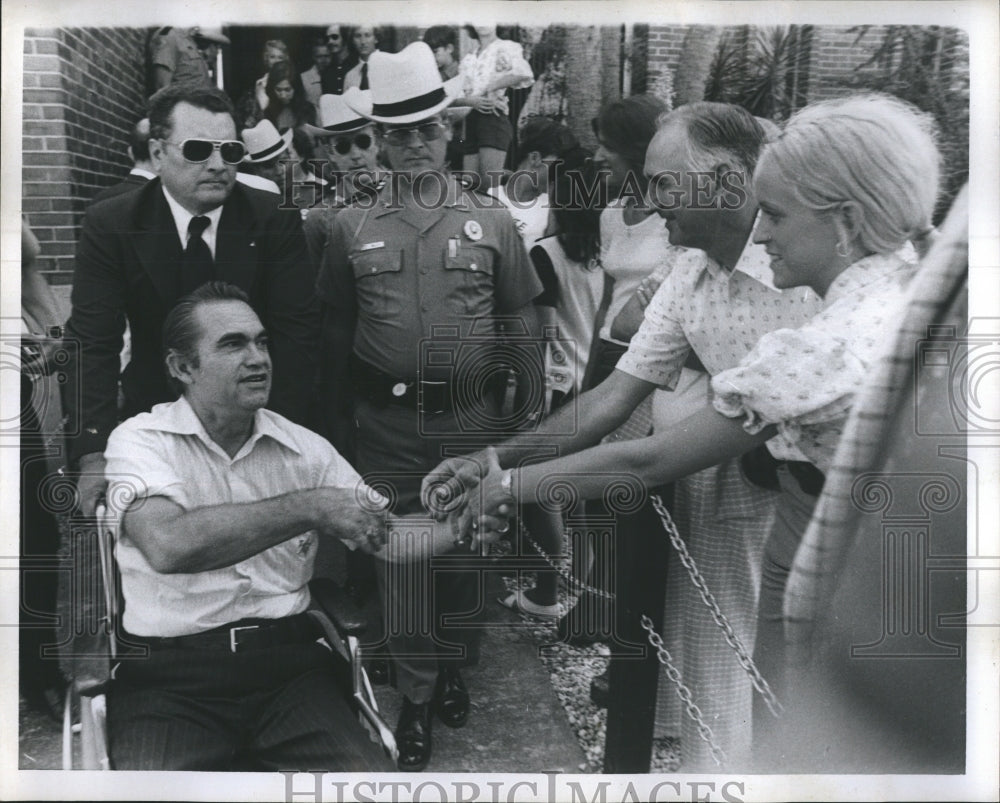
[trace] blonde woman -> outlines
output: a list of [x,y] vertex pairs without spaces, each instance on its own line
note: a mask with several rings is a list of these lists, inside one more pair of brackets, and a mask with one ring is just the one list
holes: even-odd
[[[651,488],[687,475],[765,442],[776,459],[781,490],[777,520],[766,543],[755,653],[758,668],[780,697],[784,689],[781,601],[791,561],[808,521],[855,395],[887,335],[898,322],[907,284],[914,272],[915,251],[929,235],[938,188],[940,160],[928,118],[909,105],[889,96],[867,94],[815,104],[794,115],[779,138],[767,145],[754,173],[754,192],[762,214],[753,238],[770,254],[774,285],[779,288],[808,286],[823,299],[823,310],[801,328],[772,330],[736,367],[716,373],[711,380],[714,403],[674,427],[637,441],[606,444],[555,460],[502,471],[494,460],[475,497],[488,512],[503,504],[534,500],[549,475],[575,475],[578,495],[588,499],[603,492],[607,474],[630,472]],[[794,741],[794,734],[783,734],[763,705],[757,705],[754,718],[758,769],[787,766],[784,746]]]

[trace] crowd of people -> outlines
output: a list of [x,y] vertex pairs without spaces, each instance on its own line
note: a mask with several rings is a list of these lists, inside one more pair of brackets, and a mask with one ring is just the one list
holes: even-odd
[[[62,334],[80,345],[67,371],[65,410],[80,425],[68,444],[81,515],[92,516],[101,499],[124,499],[117,550],[128,639],[149,647],[149,659],[119,665],[107,697],[111,758],[116,769],[268,769],[391,770],[337,694],[328,654],[305,616],[313,567],[340,560],[353,595],[378,597],[386,635],[371,673],[391,675],[403,702],[395,731],[399,770],[421,771],[432,756],[432,722],[460,728],[470,715],[472,694],[460,670],[480,660],[480,629],[446,622],[479,609],[481,551],[526,530],[549,555],[563,554],[565,522],[550,480],[565,478],[596,517],[614,477],[637,476],[648,492],[641,507],[621,515],[620,538],[663,538],[651,495],[668,490],[670,514],[739,640],[785,709],[797,707],[784,650],[782,603],[786,581],[856,395],[894,325],[932,233],[940,160],[927,116],[889,96],[869,94],[810,104],[779,128],[735,105],[703,102],[678,107],[645,93],[612,102],[593,120],[596,152],[558,121],[531,117],[514,138],[507,93],[534,81],[521,47],[488,26],[465,26],[476,51],[459,54],[457,28],[436,25],[396,54],[384,51],[376,28],[330,25],[302,71],[279,39],[265,43],[259,79],[236,104],[211,79],[222,32],[161,28],[150,49],[157,90],[129,140],[132,174],[90,203],[78,241],[70,317]],[[798,734],[768,712],[679,563],[671,564],[663,635],[732,769],[788,768]],[[609,569],[606,544],[593,537],[575,542],[567,603],[556,571],[538,570],[536,585],[498,600],[521,614],[559,622],[560,638],[578,642],[609,637],[597,611],[629,580]],[[684,770],[714,769],[707,744],[666,687],[658,729],[681,737]],[[120,364],[127,326],[131,358]]]

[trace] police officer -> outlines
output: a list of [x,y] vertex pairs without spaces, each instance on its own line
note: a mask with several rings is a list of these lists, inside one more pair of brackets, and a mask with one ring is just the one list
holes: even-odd
[[[332,223],[316,290],[325,304],[324,348],[349,365],[354,398],[357,467],[373,485],[389,495],[398,513],[420,511],[420,479],[439,462],[446,446],[458,447],[472,436],[498,438],[505,424],[491,383],[502,327],[522,338],[537,330],[532,300],[543,291],[508,211],[469,191],[443,170],[451,131],[441,114],[451,100],[445,91],[429,46],[417,41],[397,54],[374,52],[369,61],[370,96],[353,95],[349,101],[365,117],[379,124],[382,151],[393,170],[385,186],[340,212]],[[476,659],[479,631],[475,627],[440,627],[441,618],[478,610],[480,585],[472,571],[455,572],[468,548],[457,544],[456,555],[445,557],[449,571],[432,573],[425,563],[419,575],[385,577],[385,567],[379,567],[389,626],[388,646],[396,664],[396,686],[405,696],[396,732],[400,769],[419,771],[431,756],[431,712],[452,728],[465,725],[470,699],[457,667]],[[497,315],[509,316],[505,325],[494,320]]]

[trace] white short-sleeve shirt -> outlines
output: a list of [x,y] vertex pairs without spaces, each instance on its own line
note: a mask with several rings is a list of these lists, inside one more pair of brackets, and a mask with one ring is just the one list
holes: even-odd
[[[323,438],[271,411],[262,409],[256,412],[253,434],[232,459],[211,439],[188,402],[183,397],[125,421],[112,432],[105,451],[109,507],[121,513],[148,497],[166,497],[187,511],[211,505],[256,502],[290,492],[326,486],[357,490],[359,500],[376,498],[349,463]],[[163,574],[155,571],[125,531],[120,531],[116,549],[125,603],[124,628],[135,635],[165,637],[197,633],[248,617],[278,618],[302,612],[310,604],[307,583],[311,579],[318,538],[313,531],[304,532],[231,566],[195,573]]]

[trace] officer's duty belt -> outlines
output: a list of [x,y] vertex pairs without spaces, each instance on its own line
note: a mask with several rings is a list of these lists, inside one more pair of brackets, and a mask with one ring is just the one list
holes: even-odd
[[433,414],[451,411],[454,407],[454,396],[451,381],[404,380],[385,373],[353,354],[351,361],[351,371],[355,392],[375,406],[382,407],[392,404]]

